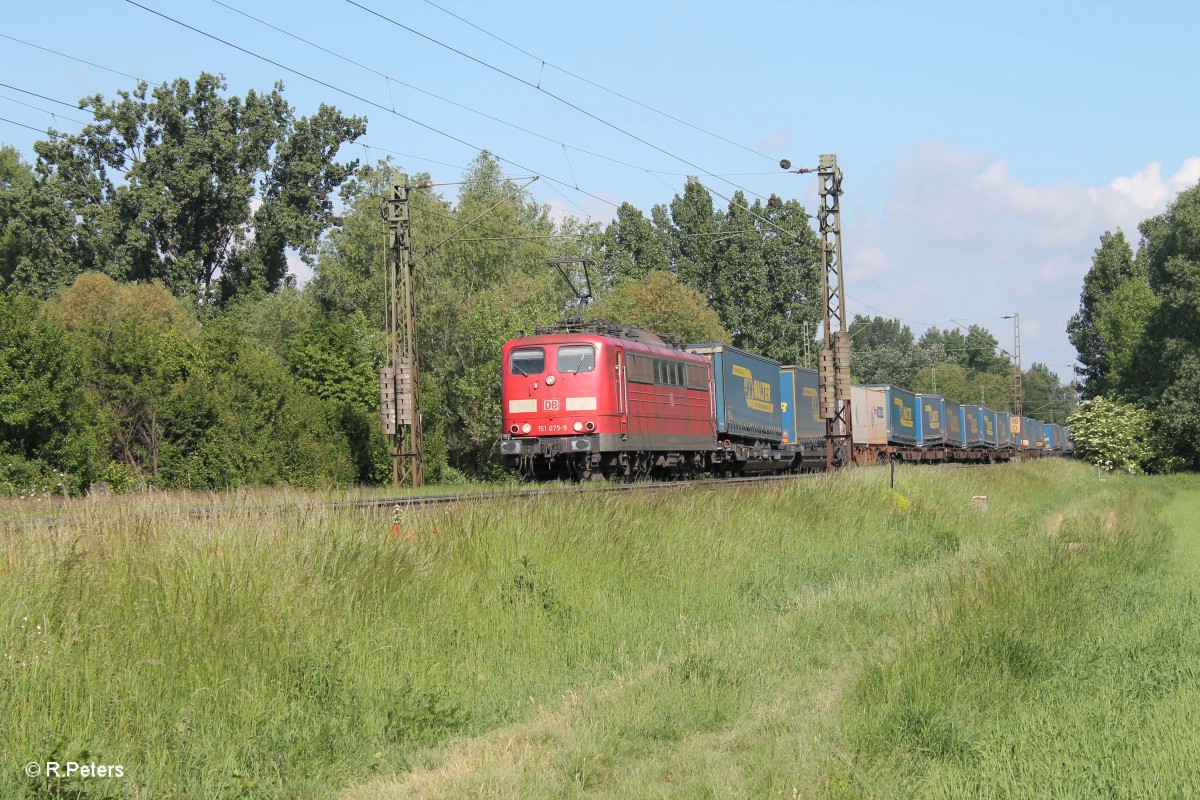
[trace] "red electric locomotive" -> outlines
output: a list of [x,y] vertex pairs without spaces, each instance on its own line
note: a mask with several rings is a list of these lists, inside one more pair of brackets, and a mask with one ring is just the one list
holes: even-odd
[[586,323],[539,329],[536,335],[506,341],[502,351],[502,453],[508,467],[537,480],[559,477],[575,479],[649,475],[687,475],[707,469],[710,455],[717,447],[711,366],[704,356],[689,353],[644,330],[616,325]]

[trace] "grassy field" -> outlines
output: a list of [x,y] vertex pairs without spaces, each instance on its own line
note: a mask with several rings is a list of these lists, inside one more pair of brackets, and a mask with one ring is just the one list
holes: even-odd
[[[760,487],[680,488],[652,495],[582,495],[469,503],[394,519],[388,512],[334,512],[313,504],[256,515],[227,502],[206,519],[188,519],[168,502],[128,503],[119,514],[69,502],[47,523],[0,531],[0,797],[563,797],[952,797],[1191,796],[1200,747],[1200,643],[1195,586],[1200,575],[1200,480],[1113,478],[1104,482],[1080,464],[1048,461],[979,469],[899,468],[894,494],[882,468]],[[24,763],[72,760],[125,765],[125,778],[58,781],[23,776]],[[986,513],[970,503],[977,493],[990,496]]]

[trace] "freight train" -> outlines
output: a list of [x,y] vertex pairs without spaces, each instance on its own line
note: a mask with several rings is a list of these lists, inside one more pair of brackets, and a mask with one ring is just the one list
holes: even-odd
[[[502,348],[502,419],[501,452],[507,467],[533,480],[659,477],[686,477],[702,473],[726,475],[824,468],[826,421],[819,415],[817,370],[783,364],[729,345],[714,343],[686,345],[638,328],[604,323],[569,323],[542,329],[509,341]],[[857,464],[891,460],[981,463],[1048,454],[1070,454],[1074,449],[1068,428],[974,405],[960,405],[939,395],[914,393],[891,385],[853,386],[851,390],[853,453]]]

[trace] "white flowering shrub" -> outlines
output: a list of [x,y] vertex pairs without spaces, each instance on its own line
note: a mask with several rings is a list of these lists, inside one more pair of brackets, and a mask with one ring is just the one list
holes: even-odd
[[1154,455],[1149,443],[1150,417],[1148,412],[1134,405],[1097,397],[1080,404],[1076,411],[1066,422],[1080,457],[1109,471],[1140,473]]
[[73,481],[67,473],[46,465],[39,461],[26,459],[20,456],[0,454],[0,496],[6,496],[22,500],[43,501],[52,496],[66,496]]

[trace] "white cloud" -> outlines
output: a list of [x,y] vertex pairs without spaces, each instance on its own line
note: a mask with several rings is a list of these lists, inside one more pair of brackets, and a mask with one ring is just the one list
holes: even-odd
[[[1131,175],[1116,176],[1096,187],[1070,181],[1039,185],[1015,173],[1007,161],[991,154],[944,143],[928,143],[913,147],[892,163],[887,200],[878,218],[855,218],[850,196],[845,200],[847,293],[896,316],[949,323],[950,318],[999,316],[1017,311],[1022,317],[1023,360],[1063,364],[1076,355],[1065,337],[1065,327],[1102,232],[1122,229],[1136,248],[1138,222],[1163,211],[1179,192],[1200,180],[1200,156],[1193,156],[1167,175],[1161,162],[1151,162]],[[987,321],[1002,344],[1012,341],[1010,323]]]
[[757,144],[757,149],[769,152],[776,152],[792,142],[792,135],[787,132],[776,132],[765,137]]
[[875,245],[869,245],[860,247],[847,243],[846,271],[847,279],[852,280],[862,279],[887,272],[891,266],[890,260],[882,247]]

